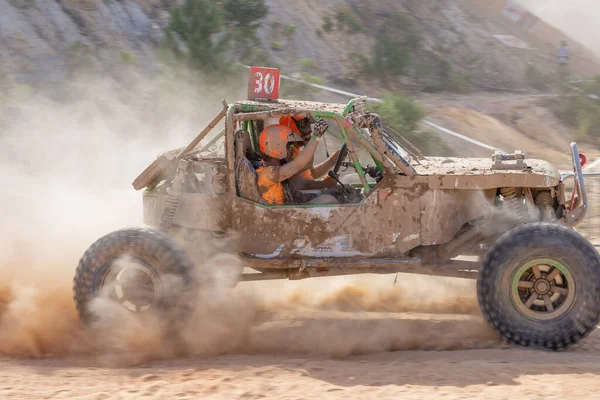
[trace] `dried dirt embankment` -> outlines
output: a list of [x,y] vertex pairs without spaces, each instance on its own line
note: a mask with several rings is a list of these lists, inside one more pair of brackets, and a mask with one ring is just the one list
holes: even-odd
[[[553,96],[536,94],[524,95],[501,93],[478,93],[469,95],[454,95],[446,94],[417,96],[418,101],[427,109],[427,118],[447,128],[484,143],[501,149],[507,152],[523,150],[528,158],[539,158],[549,161],[562,171],[572,169],[571,161],[570,146],[571,141],[578,141],[579,149],[590,160],[600,157],[600,151],[594,146],[582,142],[573,130],[560,122],[552,111]],[[457,138],[432,130],[458,154],[464,156],[490,157],[492,151],[466,142]]]
[[[324,78],[328,83],[379,96],[379,90],[415,88],[438,85],[446,62],[455,72],[469,77],[479,89],[493,88],[519,90],[527,87],[525,72],[529,62],[546,72],[555,72],[554,54],[558,39],[566,35],[572,49],[572,69],[579,74],[589,75],[600,71],[600,65],[578,41],[594,36],[593,23],[575,25],[579,4],[589,5],[589,0],[579,0],[572,6],[565,8],[561,18],[546,8],[538,10],[548,21],[565,29],[565,35],[545,23],[539,23],[531,32],[523,29],[502,15],[505,0],[418,1],[344,0],[307,0],[290,3],[282,0],[266,0],[270,12],[257,30],[262,45],[253,51],[264,52],[287,73],[297,72],[311,64],[310,74]],[[174,1],[125,0],[119,1],[81,0],[0,0],[0,90],[9,90],[16,85],[25,84],[37,87],[49,86],[57,90],[79,70],[94,71],[121,79],[119,70],[126,64],[152,74],[158,67],[156,52],[169,20],[169,11]],[[361,54],[371,57],[372,46],[384,29],[395,22],[385,22],[385,16],[401,13],[409,16],[421,40],[419,49],[414,52],[401,84],[382,87],[380,82],[360,76],[356,55]],[[512,35],[529,44],[530,49],[511,48],[497,40],[493,35]],[[338,18],[351,20],[350,28],[339,29]],[[331,20],[331,28],[325,29],[327,19]]]
[[168,20],[167,6],[170,2],[163,3],[140,1],[102,1],[88,0],[84,1],[28,0],[0,0],[0,44],[3,50],[0,54],[0,88],[23,84],[39,87],[47,86],[56,89],[72,79],[73,70],[84,68],[92,69],[108,75],[123,62],[123,53],[132,54],[137,65],[149,72],[155,68],[156,50],[162,35],[162,28]]

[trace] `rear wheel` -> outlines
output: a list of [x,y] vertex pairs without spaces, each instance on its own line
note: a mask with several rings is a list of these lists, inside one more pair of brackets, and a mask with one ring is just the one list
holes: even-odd
[[594,329],[600,319],[600,260],[596,249],[583,237],[573,230],[555,224],[538,223],[524,225],[505,233],[492,245],[483,260],[477,285],[479,302],[483,315],[504,338],[515,344],[541,346],[553,349],[563,348],[578,341]]
[[78,265],[74,280],[74,297],[78,311],[84,321],[90,321],[93,316],[89,306],[95,297],[102,297],[112,300],[131,312],[138,313],[157,311],[164,313],[167,318],[179,321],[194,307],[197,291],[197,283],[193,275],[193,266],[182,248],[166,235],[149,229],[126,229],[111,233],[99,239],[85,252]]

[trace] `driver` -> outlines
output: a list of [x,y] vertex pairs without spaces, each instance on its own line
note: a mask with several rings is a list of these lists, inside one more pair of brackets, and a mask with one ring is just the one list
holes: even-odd
[[[282,124],[270,125],[259,134],[259,147],[265,158],[265,164],[256,169],[258,190],[262,198],[270,204],[277,205],[283,205],[294,201],[292,191],[289,186],[289,180],[308,168],[313,159],[317,145],[327,128],[327,124],[323,119],[319,119],[315,124],[312,135],[308,143],[290,128]],[[335,197],[328,195],[321,195],[311,200],[308,204],[335,204],[339,203]],[[304,148],[298,155],[294,157],[295,144],[304,144]]]
[[[299,174],[293,177],[292,184],[297,188],[301,190],[322,189],[335,187],[337,183],[335,180],[328,176],[321,180],[317,180],[328,174],[326,173],[333,168],[341,149],[337,149],[327,160],[316,166],[313,165],[314,161],[314,155],[307,167]],[[302,118],[287,116],[279,118],[279,124],[287,126],[303,138],[303,143],[299,143],[295,144],[294,149],[293,158],[297,157],[305,146],[309,141],[312,133],[309,118]]]

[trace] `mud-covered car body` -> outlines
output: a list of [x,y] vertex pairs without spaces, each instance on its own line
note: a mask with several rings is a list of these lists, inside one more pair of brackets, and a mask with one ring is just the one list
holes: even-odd
[[[558,349],[577,342],[595,329],[600,320],[600,255],[592,244],[572,228],[584,219],[587,208],[587,199],[577,144],[571,143],[574,183],[568,191],[559,171],[546,161],[527,159],[519,150],[512,154],[495,153],[489,158],[426,157],[405,138],[385,126],[378,115],[368,112],[366,98],[354,98],[347,105],[277,100],[278,70],[254,66],[249,72],[249,100],[227,104],[187,147],[162,154],[132,183],[135,189],[143,191],[144,221],[151,229],[127,228],[109,233],[90,245],[80,260],[74,276],[74,299],[83,321],[94,320],[93,299],[103,295],[135,313],[159,312],[170,329],[177,329],[212,287],[232,287],[240,280],[291,279],[348,274],[405,272],[477,279],[477,296],[482,314],[499,335],[512,343]],[[285,116],[327,120],[329,128],[322,140],[327,154],[326,140],[341,146],[329,176],[339,183],[336,198],[339,204],[314,205],[304,200],[314,195],[299,190],[291,180],[285,183],[286,206],[267,205],[258,192],[256,168],[265,162],[257,144],[261,130]],[[228,260],[214,261],[224,252],[239,255],[246,269]],[[224,119],[224,128],[205,144],[201,142]],[[354,174],[340,175],[341,167],[354,170]]]
[[[488,158],[426,157],[404,138],[384,126],[377,115],[368,112],[366,98],[355,98],[345,105],[299,101],[242,101],[226,105],[203,132],[202,139],[221,118],[225,120],[224,128],[211,142],[202,147],[192,146],[167,153],[140,175],[133,184],[136,189],[143,189],[144,220],[146,224],[176,235],[193,244],[210,232],[215,237],[232,237],[235,249],[247,265],[263,274],[245,274],[243,279],[297,278],[370,272],[377,273],[400,271],[450,276],[472,276],[477,270],[477,262],[455,261],[458,255],[480,255],[498,236],[521,222],[545,221],[574,226],[584,218],[587,204],[577,146],[572,143],[573,164],[577,181],[572,198],[566,199],[565,186],[559,171],[546,161],[525,158],[520,152],[510,155],[495,154]],[[287,204],[283,206],[267,205],[260,196],[256,186],[255,159],[260,156],[256,140],[267,119],[284,116],[325,118],[331,127],[326,134],[346,145],[348,160],[338,164],[352,167],[354,192],[338,205]],[[210,154],[211,147],[221,138],[224,142],[224,155]],[[365,155],[374,164],[366,166]]]

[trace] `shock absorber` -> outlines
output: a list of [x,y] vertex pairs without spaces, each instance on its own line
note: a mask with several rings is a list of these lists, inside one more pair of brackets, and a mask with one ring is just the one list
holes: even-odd
[[518,223],[522,223],[525,222],[525,217],[521,198],[517,194],[515,188],[501,188],[500,193],[504,200],[504,208],[506,213],[508,217]]
[[167,194],[164,199],[163,209],[161,215],[159,229],[161,232],[168,233],[169,229],[171,228],[177,209],[179,198],[181,194],[185,177],[185,172],[189,163],[184,160],[180,160],[172,183],[172,187],[167,189]]

